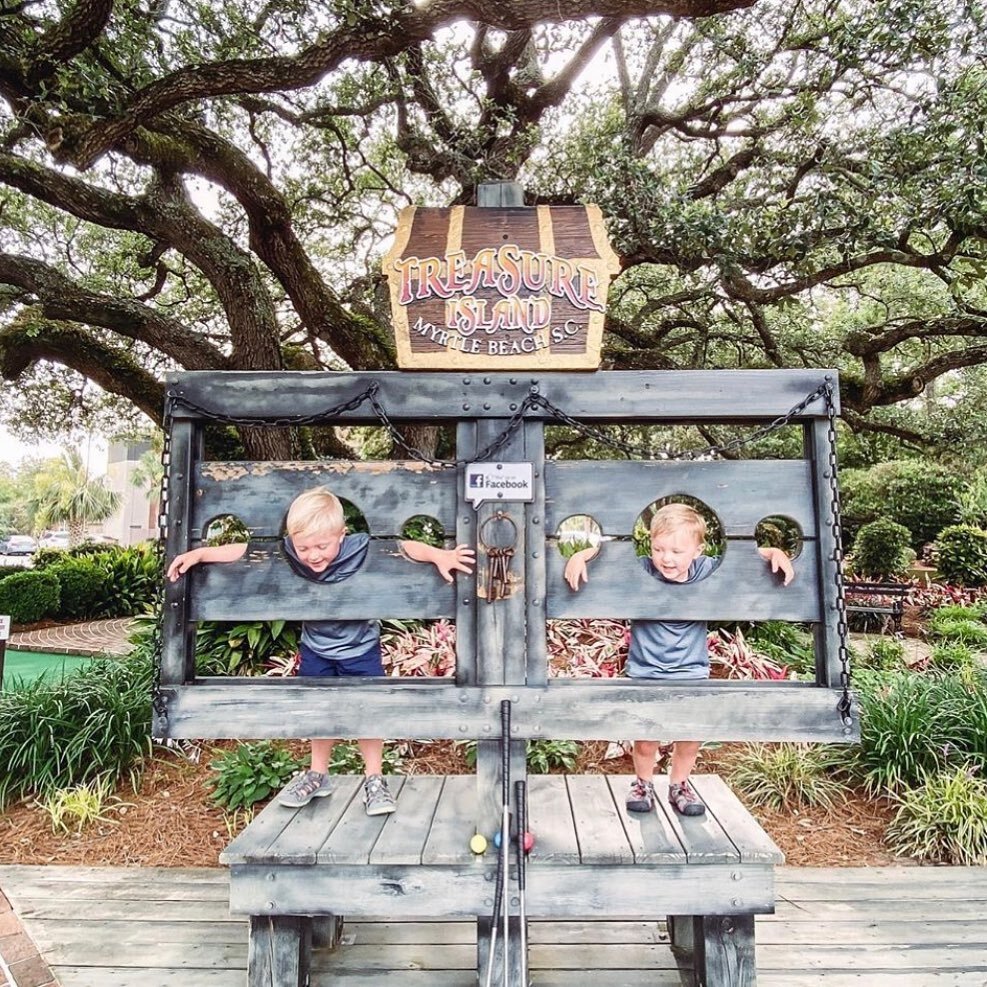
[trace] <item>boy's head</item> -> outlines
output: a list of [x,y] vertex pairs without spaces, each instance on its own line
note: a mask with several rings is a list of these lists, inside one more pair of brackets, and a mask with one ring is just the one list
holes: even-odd
[[299,561],[315,572],[322,572],[337,558],[345,532],[345,524],[342,506],[338,498],[322,486],[303,492],[290,505],[286,519],[286,530]]
[[684,582],[688,577],[689,569],[693,561],[703,553],[707,528],[704,518],[693,508],[681,503],[671,503],[660,508],[653,517],[650,527],[651,562],[665,579],[674,582]]

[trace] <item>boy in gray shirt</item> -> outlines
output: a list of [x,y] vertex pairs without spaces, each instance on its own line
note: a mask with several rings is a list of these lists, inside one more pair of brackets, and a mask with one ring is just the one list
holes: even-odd
[[[707,679],[710,673],[706,623],[702,621],[633,620],[631,624],[630,648],[626,665],[627,676],[635,678],[690,680]],[[679,583],[695,583],[709,576],[718,566],[720,560],[704,555],[706,524],[699,512],[684,504],[671,502],[657,511],[650,525],[651,554],[639,560],[646,572],[660,581]],[[697,760],[702,741],[681,740],[674,742],[669,771],[669,801],[679,814],[690,816],[704,815],[705,807],[688,780]],[[627,798],[627,810],[634,812],[649,812],[654,807],[655,797],[653,782],[656,755],[661,747],[660,741],[636,740],[633,746],[633,759],[636,775]],[[569,559],[563,577],[574,591],[588,581],[587,562],[598,552],[595,547],[578,552]],[[791,561],[781,549],[759,547],[758,552],[771,566],[773,572],[782,572],[785,586],[795,577]]]
[[[368,552],[369,536],[361,533],[346,534],[342,503],[323,486],[303,492],[290,504],[285,525],[284,549],[287,561],[295,573],[314,581],[332,583],[348,578],[361,568]],[[375,620],[323,620],[303,621],[298,675],[328,677],[351,676],[383,676],[379,623]],[[311,769],[296,776],[278,796],[280,804],[291,807],[302,807],[315,798],[330,795],[332,790],[328,777],[328,766],[336,739],[311,739]],[[364,800],[368,816],[394,812],[396,805],[382,776],[383,739],[364,738],[357,740],[365,765]],[[472,572],[474,550],[464,545],[442,550],[417,541],[402,541],[399,545],[408,559],[433,563],[447,582],[452,582],[454,571]],[[216,546],[203,546],[178,555],[169,565],[166,576],[174,582],[195,564],[236,561],[247,551],[246,542]]]

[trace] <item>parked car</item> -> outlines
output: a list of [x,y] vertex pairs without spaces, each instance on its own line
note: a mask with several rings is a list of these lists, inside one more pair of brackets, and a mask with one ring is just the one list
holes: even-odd
[[43,548],[68,549],[70,545],[70,537],[68,531],[57,531],[44,534],[40,539],[39,545]]
[[32,536],[15,534],[8,537],[5,548],[5,554],[10,555],[31,555],[38,549],[38,543]]

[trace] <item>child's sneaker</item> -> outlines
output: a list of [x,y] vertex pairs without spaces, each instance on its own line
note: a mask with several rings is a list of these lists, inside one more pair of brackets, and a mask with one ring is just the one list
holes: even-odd
[[314,798],[332,795],[332,788],[327,774],[309,770],[295,776],[278,796],[277,800],[280,805],[292,808],[299,808],[306,805]]
[[707,809],[687,780],[681,783],[669,785],[669,802],[679,814],[686,816],[702,816]]
[[367,815],[372,816],[393,813],[396,809],[396,803],[386,784],[385,780],[379,775],[369,775],[364,782],[364,801]]
[[626,802],[627,811],[639,813],[646,813],[651,811],[655,803],[655,791],[651,782],[636,778],[632,783]]

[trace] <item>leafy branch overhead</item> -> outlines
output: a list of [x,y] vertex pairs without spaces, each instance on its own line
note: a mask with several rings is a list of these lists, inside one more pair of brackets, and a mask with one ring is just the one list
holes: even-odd
[[[956,423],[987,420],[980,383],[987,331],[987,160],[982,129],[987,107],[983,1],[707,0],[479,3],[451,0],[417,3],[353,0],[343,4],[157,2],[147,11],[108,0],[81,0],[73,5],[16,4],[0,14],[0,372],[22,386],[0,396],[0,416],[36,425],[53,394],[89,379],[153,419],[161,412],[161,374],[168,369],[388,369],[395,365],[388,296],[378,265],[402,205],[470,203],[483,179],[518,180],[530,204],[600,202],[624,267],[611,292],[604,357],[609,367],[839,366],[849,422],[881,441],[920,443],[945,436]],[[245,439],[256,454],[287,454],[286,437],[259,432]]]

